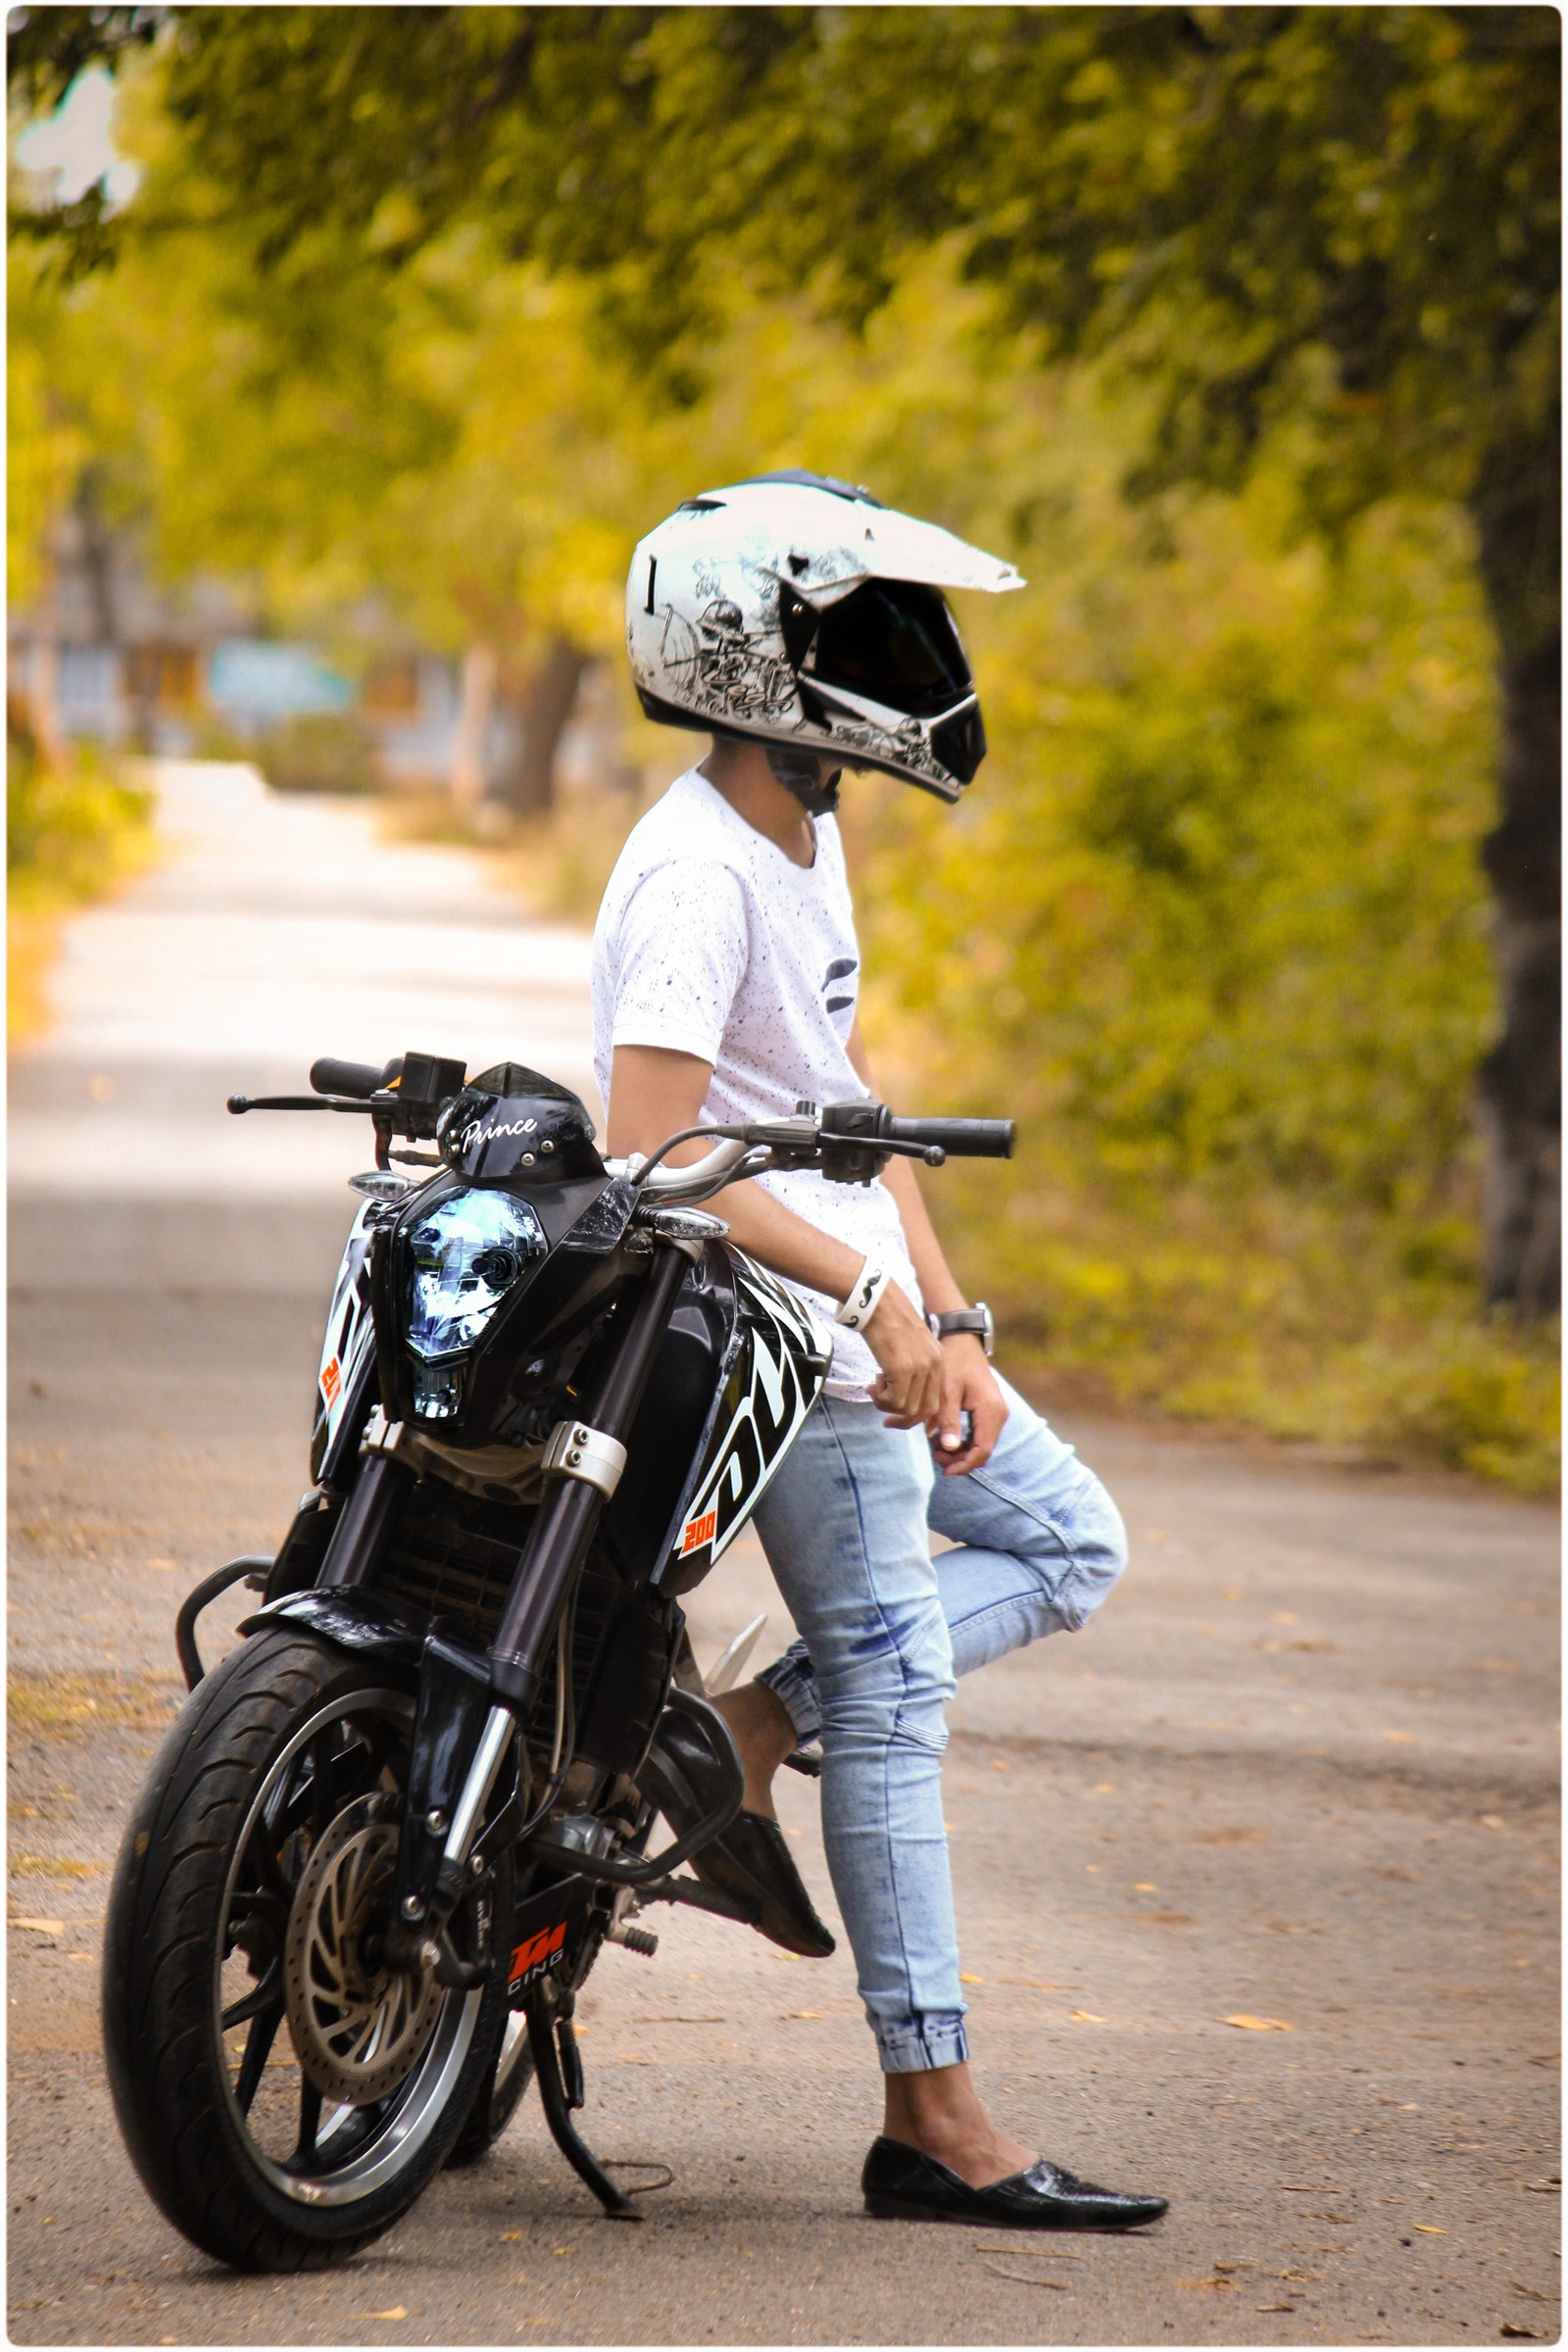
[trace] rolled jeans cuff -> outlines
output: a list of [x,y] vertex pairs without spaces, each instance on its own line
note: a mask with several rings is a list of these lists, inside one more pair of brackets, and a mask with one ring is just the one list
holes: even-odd
[[822,1730],[820,1709],[813,1678],[804,1644],[798,1641],[785,1653],[757,1676],[756,1680],[770,1689],[783,1704],[795,1729],[798,1742],[804,1745],[818,1739]]
[[969,2050],[962,2010],[919,2013],[900,2020],[870,2018],[883,2074],[914,2074],[968,2062]]

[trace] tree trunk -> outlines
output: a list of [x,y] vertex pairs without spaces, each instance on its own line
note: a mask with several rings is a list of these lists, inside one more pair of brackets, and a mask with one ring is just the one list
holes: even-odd
[[485,798],[487,779],[486,758],[489,727],[495,702],[498,666],[495,648],[483,642],[470,645],[462,660],[460,703],[452,743],[450,780],[453,799],[459,808],[469,814],[475,813]]
[[515,813],[526,816],[547,811],[554,802],[555,759],[576,699],[578,687],[590,657],[563,635],[552,637],[526,684],[520,703],[521,740],[508,797]]
[[1495,895],[1494,939],[1500,986],[1501,1034],[1482,1064],[1478,1088],[1480,1115],[1488,1146],[1486,1200],[1486,1286],[1488,1301],[1531,1318],[1555,1311],[1560,1298],[1560,883],[1561,879],[1559,520],[1557,441],[1524,436],[1490,453],[1473,501],[1485,586],[1499,640],[1501,820],[1483,844],[1482,857]]

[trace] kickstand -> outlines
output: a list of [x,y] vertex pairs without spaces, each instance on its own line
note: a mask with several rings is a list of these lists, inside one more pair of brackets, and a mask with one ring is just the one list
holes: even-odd
[[[644,2217],[607,2176],[573,2126],[550,2016],[541,2000],[528,2000],[524,2012],[538,2085],[547,2124],[557,2144],[572,2168],[600,2201],[608,2218],[640,2222]],[[580,2059],[574,2069],[574,2103],[580,2104]]]

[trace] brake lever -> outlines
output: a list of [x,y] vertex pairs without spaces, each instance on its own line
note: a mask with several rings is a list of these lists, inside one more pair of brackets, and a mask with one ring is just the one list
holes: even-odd
[[401,1106],[398,1095],[387,1093],[370,1098],[353,1098],[315,1095],[252,1098],[240,1094],[227,1097],[226,1108],[233,1115],[242,1115],[251,1110],[288,1110],[370,1113],[394,1111]]

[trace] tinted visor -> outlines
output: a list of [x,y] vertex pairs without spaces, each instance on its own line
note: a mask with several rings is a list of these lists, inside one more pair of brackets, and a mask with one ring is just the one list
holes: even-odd
[[939,592],[916,582],[869,580],[821,613],[806,674],[920,718],[938,716],[974,691],[968,662],[947,604]]

